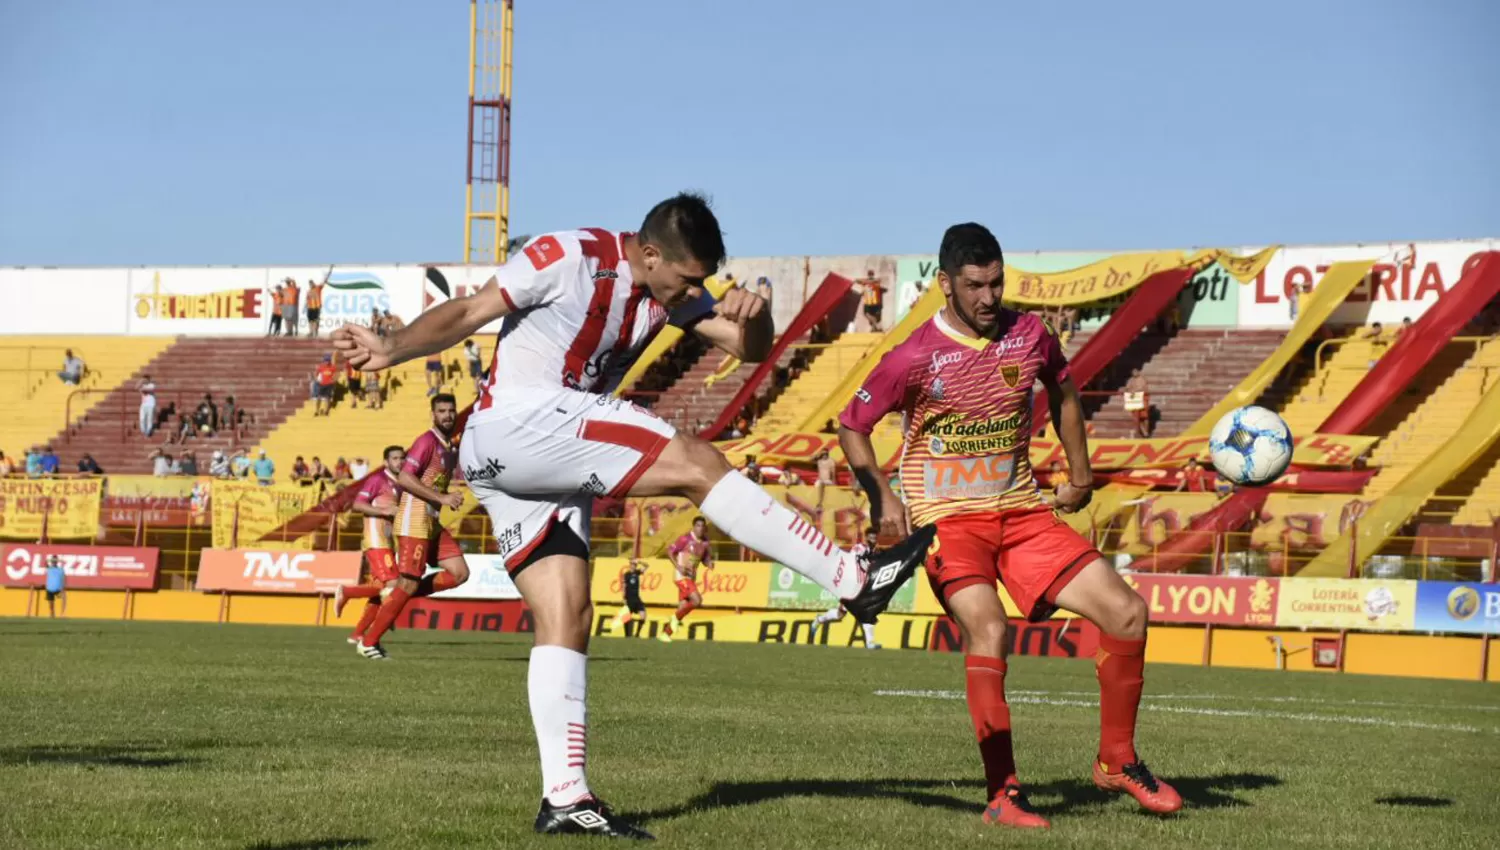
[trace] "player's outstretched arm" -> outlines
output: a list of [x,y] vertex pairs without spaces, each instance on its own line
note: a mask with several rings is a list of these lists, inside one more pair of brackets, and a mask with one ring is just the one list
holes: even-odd
[[409,324],[385,337],[380,337],[371,329],[355,325],[345,325],[333,333],[334,346],[359,370],[380,370],[420,357],[446,350],[458,344],[487,324],[508,314],[511,310],[496,279],[492,277],[479,291],[471,295],[446,301],[423,313]]
[[894,537],[903,539],[910,534],[910,526],[905,507],[888,482],[880,472],[878,460],[869,434],[854,430],[846,426],[841,426],[838,434],[841,447],[852,472],[866,493],[877,494],[870,499],[869,508],[872,522],[882,537]]
[[1068,463],[1069,481],[1057,489],[1056,504],[1059,510],[1069,513],[1082,509],[1091,501],[1093,481],[1083,409],[1078,391],[1070,377],[1059,381],[1048,380],[1045,371],[1041,377],[1047,389],[1050,412]]
[[713,308],[713,314],[693,325],[693,331],[705,342],[744,362],[759,363],[769,356],[774,338],[774,327],[767,303],[761,296],[737,287],[726,292]]

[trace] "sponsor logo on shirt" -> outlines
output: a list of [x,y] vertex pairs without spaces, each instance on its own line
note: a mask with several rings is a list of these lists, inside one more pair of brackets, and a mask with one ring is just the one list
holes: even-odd
[[937,375],[944,366],[956,363],[963,358],[964,352],[960,350],[945,352],[933,351],[929,370],[929,374]]
[[536,270],[542,270],[562,259],[564,252],[562,247],[555,237],[549,235],[541,237],[524,249],[524,252]]
[[582,484],[579,489],[580,494],[584,494],[596,496],[604,496],[607,492],[607,488],[598,475],[591,473],[587,481]]
[[856,391],[855,396],[860,402],[867,404],[872,403],[872,397],[870,393],[862,387]]
[[497,535],[497,545],[501,556],[508,556],[520,547],[522,542],[521,524],[516,523]]
[[973,455],[1013,449],[1021,443],[1022,435],[1018,429],[1026,413],[1018,412],[1010,416],[997,419],[968,420],[958,413],[945,413],[934,416],[923,422],[919,434],[931,435],[930,448],[933,454]]
[[468,466],[464,468],[465,479],[470,482],[478,479],[497,478],[506,469],[504,465],[491,458],[486,460],[483,466],[477,468]]
[[1016,458],[1010,454],[994,454],[985,456],[969,458],[935,459],[923,463],[924,497],[932,499],[978,499],[1001,495],[1014,487]]

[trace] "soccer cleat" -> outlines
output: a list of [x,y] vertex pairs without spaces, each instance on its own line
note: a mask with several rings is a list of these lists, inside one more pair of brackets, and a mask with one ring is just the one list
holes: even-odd
[[888,549],[875,551],[866,556],[861,556],[866,572],[862,589],[855,597],[843,601],[844,608],[860,623],[873,623],[889,604],[896,591],[900,589],[925,560],[928,550],[936,535],[935,525],[919,526],[908,538]]
[[669,628],[662,628],[657,635],[657,640],[664,643],[671,643],[673,639]]
[[357,646],[362,643],[362,636],[350,636],[346,638],[346,643]]
[[372,660],[389,660],[389,655],[379,644],[368,646],[361,643],[357,645],[357,652],[364,658]]
[[550,834],[578,834],[638,840],[655,840],[653,835],[621,819],[613,813],[605,803],[590,795],[567,806],[555,806],[544,798],[537,815],[534,828],[537,833]]
[[996,794],[984,811],[982,818],[986,824],[994,824],[1024,828],[1050,828],[1050,822],[1034,810],[1025,794],[1018,785],[1008,785]]
[[343,611],[349,599],[345,594],[343,585],[339,585],[335,587],[334,596],[334,604],[335,602],[334,612],[336,618],[341,617]]
[[883,645],[878,643],[865,645],[867,650],[879,650],[883,649]]
[[1096,786],[1103,790],[1127,793],[1135,798],[1143,808],[1154,813],[1165,814],[1179,811],[1183,803],[1181,796],[1171,786],[1155,777],[1143,761],[1138,761],[1124,765],[1119,773],[1109,773],[1101,762],[1096,760],[1093,767],[1093,778]]

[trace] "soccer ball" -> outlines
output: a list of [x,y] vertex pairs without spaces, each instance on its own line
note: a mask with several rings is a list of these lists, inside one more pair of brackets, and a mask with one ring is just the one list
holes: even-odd
[[1236,484],[1258,486],[1272,483],[1287,469],[1293,455],[1293,438],[1288,426],[1278,414],[1271,410],[1256,406],[1246,406],[1232,411],[1221,418],[1211,431],[1209,443],[1213,467],[1226,479]]

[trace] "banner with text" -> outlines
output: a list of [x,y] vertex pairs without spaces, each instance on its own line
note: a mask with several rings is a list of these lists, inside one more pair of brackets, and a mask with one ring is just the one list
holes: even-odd
[[1147,601],[1150,621],[1155,622],[1178,623],[1195,623],[1244,626],[1271,626],[1275,624],[1278,579],[1183,575],[1161,575],[1138,573],[1125,575],[1126,582]]
[[215,480],[211,484],[213,546],[220,549],[231,549],[237,544],[254,544],[263,548],[288,549],[309,549],[312,544],[312,535],[306,535],[292,541],[262,541],[262,537],[317,505],[323,495],[320,487],[304,487],[292,484],[261,486],[252,482]]
[[1410,631],[1414,629],[1417,586],[1416,581],[1324,578],[1283,579],[1278,593],[1276,623],[1280,627],[1334,628],[1387,631]]
[[1492,584],[1421,581],[1417,583],[1415,628],[1420,631],[1475,633],[1500,635],[1500,585]]
[[198,591],[229,591],[263,593],[320,595],[332,594],[339,585],[353,585],[359,582],[362,564],[362,552],[308,552],[241,549],[232,550],[206,549],[202,553],[196,587]]
[[150,590],[154,588],[158,569],[158,552],[156,548],[68,545],[0,544],[0,563],[3,567],[3,583],[8,586],[45,587],[48,560],[56,556],[64,574],[66,587],[71,589]]
[[40,540],[44,532],[49,539],[92,538],[98,534],[103,479],[30,479],[0,478],[0,538],[16,540]]
[[[713,569],[699,567],[696,584],[704,606],[722,608],[766,608],[770,587],[771,564],[760,562],[715,562]],[[649,605],[676,605],[679,600],[674,567],[664,559],[642,559],[648,565],[640,578],[640,594],[642,601]],[[591,591],[595,600],[618,604],[623,601],[622,572],[631,560],[622,558],[600,558],[595,560]]]

